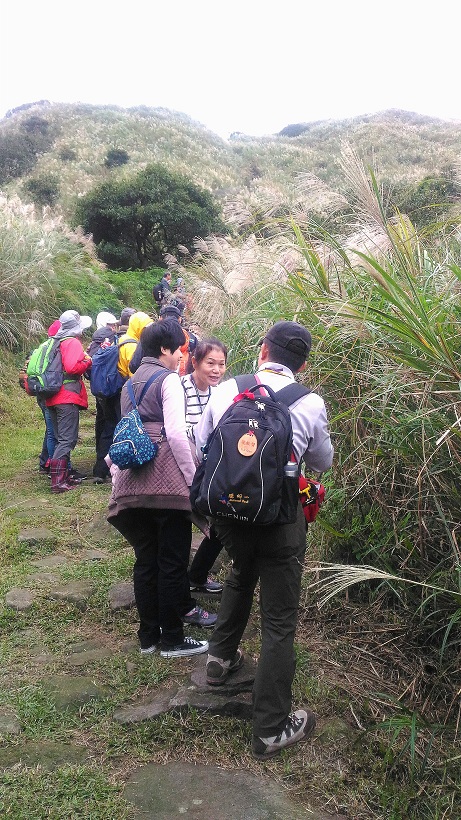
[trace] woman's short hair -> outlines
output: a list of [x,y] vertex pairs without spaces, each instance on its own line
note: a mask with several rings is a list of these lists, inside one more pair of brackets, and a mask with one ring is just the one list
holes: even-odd
[[154,322],[143,329],[140,338],[144,356],[149,356],[158,358],[161,354],[162,347],[169,350],[173,353],[186,342],[186,338],[180,324],[174,319],[167,319],[160,321]]

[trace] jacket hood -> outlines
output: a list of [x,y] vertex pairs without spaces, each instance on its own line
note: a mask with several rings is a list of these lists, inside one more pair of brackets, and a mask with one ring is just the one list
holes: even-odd
[[137,312],[130,316],[126,335],[130,338],[132,338],[139,341],[140,336],[142,331],[145,327],[153,322],[152,318],[146,314],[142,312]]

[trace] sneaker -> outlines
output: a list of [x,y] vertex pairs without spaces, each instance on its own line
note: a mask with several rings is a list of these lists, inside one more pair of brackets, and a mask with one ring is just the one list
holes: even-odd
[[106,481],[106,479],[102,477],[98,476],[94,476],[96,477],[93,477],[92,482],[94,485],[100,485],[105,483]]
[[86,479],[88,474],[84,474],[75,469],[73,469],[69,472],[69,476],[72,481],[76,482],[80,482]]
[[197,641],[187,636],[182,643],[178,645],[169,647],[165,646],[161,647],[160,653],[161,657],[167,658],[178,657],[186,657],[207,652],[209,647],[208,642],[206,641]]
[[50,477],[50,468],[45,466],[40,466],[39,469],[39,475],[45,475],[49,477]]
[[206,669],[206,680],[209,685],[218,686],[223,684],[230,673],[237,671],[243,665],[244,659],[244,654],[238,649],[233,659],[226,661],[210,655],[208,657]]
[[141,655],[146,655],[153,654],[157,649],[158,648],[156,644],[154,644],[148,647],[141,647],[140,650]]
[[190,584],[190,591],[198,591],[210,593],[214,594],[218,594],[222,592],[223,588],[222,584],[214,581],[210,578],[207,578],[207,581],[203,584],[198,584],[191,581]]
[[255,758],[261,760],[272,757],[282,751],[282,749],[289,747],[308,737],[316,726],[316,720],[314,714],[310,711],[306,711],[301,709],[289,714],[285,727],[280,733],[275,736],[267,737],[260,737],[253,734],[252,753]]
[[201,607],[197,606],[181,618],[185,624],[192,625],[208,628],[214,627],[217,619],[217,615],[209,613]]

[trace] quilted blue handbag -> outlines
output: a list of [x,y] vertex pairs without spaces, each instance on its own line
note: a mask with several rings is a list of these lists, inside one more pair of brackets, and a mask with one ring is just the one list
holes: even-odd
[[138,407],[148,389],[155,379],[163,373],[165,373],[165,369],[161,369],[148,379],[141,392],[138,404],[136,401],[131,380],[126,381],[126,386],[133,408],[128,414],[121,418],[115,429],[112,443],[109,449],[109,455],[113,463],[117,465],[120,469],[137,468],[151,461],[156,455],[158,451],[158,443],[152,441],[145,429],[139,413]]

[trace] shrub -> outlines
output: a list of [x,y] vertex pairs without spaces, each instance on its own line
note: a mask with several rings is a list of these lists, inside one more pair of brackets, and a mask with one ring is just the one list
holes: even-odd
[[77,158],[77,153],[74,149],[64,146],[59,153],[59,156],[62,161],[65,162],[75,161]]
[[30,195],[34,204],[41,206],[53,206],[57,201],[59,194],[59,182],[56,176],[49,174],[45,174],[38,177],[32,178],[25,183],[24,187]]
[[108,150],[104,164],[108,168],[122,166],[128,163],[130,157],[126,150],[113,148]]
[[19,125],[18,129],[5,130],[0,135],[0,185],[31,172],[36,163],[38,155],[47,152],[52,145],[57,132],[56,127],[51,127],[48,121],[38,116],[32,116]]
[[421,182],[405,191],[396,202],[400,210],[408,214],[417,228],[421,228],[442,218],[450,206],[460,194],[455,181],[449,178],[442,178],[425,177]]
[[28,173],[32,170],[36,162],[36,154],[31,140],[27,135],[10,132],[0,135],[0,184],[3,184]]

